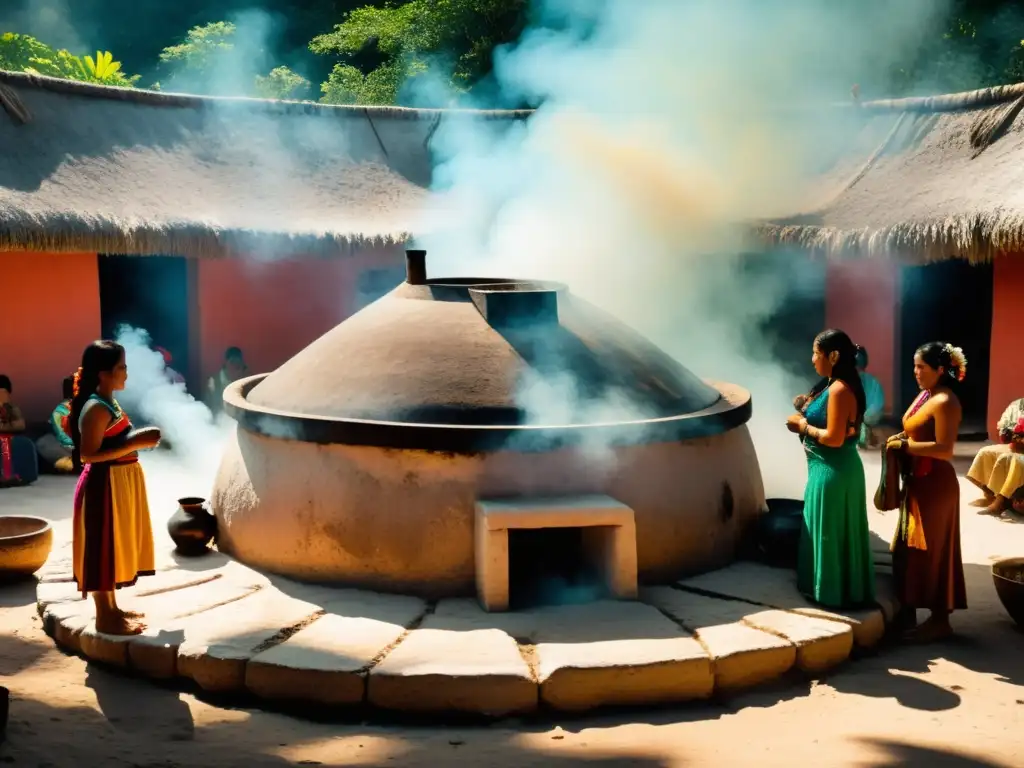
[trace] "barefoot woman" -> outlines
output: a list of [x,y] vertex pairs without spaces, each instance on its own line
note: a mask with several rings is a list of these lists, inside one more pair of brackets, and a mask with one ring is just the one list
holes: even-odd
[[897,594],[905,612],[904,619],[911,627],[916,621],[916,608],[930,609],[931,614],[925,623],[908,633],[908,639],[925,642],[944,638],[952,632],[949,620],[950,612],[967,608],[965,583],[960,546],[960,490],[955,468],[950,464],[961,418],[961,406],[954,390],[966,374],[966,361],[961,350],[949,344],[931,342],[919,348],[914,356],[914,373],[921,392],[903,417],[904,432],[890,439],[886,446],[891,450],[902,450],[909,458],[905,487],[905,498],[892,548]]
[[127,378],[124,349],[112,341],[96,341],[86,348],[77,374],[69,421],[72,432],[75,463],[85,465],[74,494],[73,561],[75,581],[84,595],[92,592],[96,608],[96,628],[98,632],[117,635],[136,634],[144,629],[140,614],[121,610],[116,603],[114,589],[134,584],[138,576],[154,574],[154,548],[143,472],[138,463],[137,451],[155,447],[159,442],[159,430],[151,429],[132,433],[131,421],[114,399],[114,392],[123,389]]
[[875,580],[868,525],[865,476],[857,445],[865,409],[865,396],[856,365],[857,348],[844,331],[827,330],[819,334],[813,345],[812,364],[822,380],[807,397],[802,412],[789,417],[787,427],[801,436],[808,462],[808,474],[804,502],[804,523],[801,536],[797,574],[799,590],[812,600],[826,606],[839,607],[871,603],[875,596]]

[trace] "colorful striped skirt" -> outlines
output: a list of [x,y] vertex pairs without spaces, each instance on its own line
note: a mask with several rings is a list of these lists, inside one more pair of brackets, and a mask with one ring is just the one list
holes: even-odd
[[81,473],[74,496],[73,539],[73,573],[79,589],[85,595],[91,592],[105,592],[134,584],[138,577],[155,573],[154,545],[143,469],[135,462],[87,464]]

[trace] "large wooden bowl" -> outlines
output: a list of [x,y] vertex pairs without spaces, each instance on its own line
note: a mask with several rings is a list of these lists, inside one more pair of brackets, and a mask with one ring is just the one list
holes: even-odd
[[1,515],[0,520],[0,578],[7,579],[30,576],[43,566],[52,551],[53,531],[49,521],[40,517],[16,515]]
[[1024,558],[1007,558],[992,563],[992,575],[997,594],[1010,617],[1020,626],[1024,627]]

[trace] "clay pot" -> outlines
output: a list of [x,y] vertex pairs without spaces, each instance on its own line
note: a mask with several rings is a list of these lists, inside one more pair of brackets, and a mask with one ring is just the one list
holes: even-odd
[[5,579],[23,578],[30,576],[43,566],[50,554],[53,540],[53,532],[49,521],[39,517],[16,515],[2,515],[0,519],[0,578]]
[[992,563],[992,574],[995,588],[999,598],[1010,617],[1020,626],[1024,627],[1024,558],[1008,558]]
[[779,567],[796,568],[803,521],[804,501],[796,499],[776,499],[765,500],[768,510],[758,521],[758,548],[762,561]]
[[178,500],[179,507],[167,522],[168,533],[174,542],[179,553],[188,556],[199,556],[209,551],[208,546],[217,532],[217,520],[205,507],[206,500],[198,497],[186,497]]

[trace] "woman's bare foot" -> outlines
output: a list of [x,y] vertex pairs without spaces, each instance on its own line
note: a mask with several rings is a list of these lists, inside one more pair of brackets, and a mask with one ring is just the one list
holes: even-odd
[[115,611],[120,617],[130,619],[144,619],[144,614],[140,612],[129,610],[123,610],[119,608]]
[[983,496],[969,502],[970,505],[976,507],[986,507],[990,505],[994,500],[994,496]]
[[996,517],[1000,516],[1004,508],[1004,502],[1000,497],[993,500],[986,506],[978,511],[977,514],[982,515],[994,516]]
[[96,622],[96,630],[98,633],[117,636],[139,635],[146,629],[146,625],[137,620],[128,618],[115,613],[109,616],[101,617],[97,617]]

